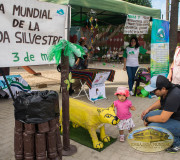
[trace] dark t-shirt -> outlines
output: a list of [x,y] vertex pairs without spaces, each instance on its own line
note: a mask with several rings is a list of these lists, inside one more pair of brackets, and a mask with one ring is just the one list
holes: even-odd
[[167,96],[163,99],[161,96],[161,110],[169,111],[170,112],[174,112],[171,117],[172,119],[179,120],[180,122],[180,88],[176,87],[173,87],[173,88],[169,90]]

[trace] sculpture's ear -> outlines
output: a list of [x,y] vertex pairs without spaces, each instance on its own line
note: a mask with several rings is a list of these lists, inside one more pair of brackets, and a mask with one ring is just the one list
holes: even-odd
[[102,109],[100,108],[97,109],[97,110],[99,114],[101,113]]
[[113,109],[114,112],[117,113],[117,110],[115,106],[114,108],[114,104],[113,102],[109,108]]
[[114,108],[114,104],[113,102],[109,108],[111,107]]

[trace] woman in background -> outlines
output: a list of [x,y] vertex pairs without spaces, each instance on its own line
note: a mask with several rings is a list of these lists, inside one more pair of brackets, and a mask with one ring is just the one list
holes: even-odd
[[129,46],[125,49],[123,54],[124,62],[124,66],[123,70],[126,71],[127,71],[128,78],[129,92],[131,96],[135,94],[132,91],[132,87],[133,89],[135,75],[138,68],[139,67],[139,63],[138,58],[140,53],[143,54],[147,53],[150,54],[150,51],[148,51],[139,45],[138,40],[136,37],[132,37],[130,41]]

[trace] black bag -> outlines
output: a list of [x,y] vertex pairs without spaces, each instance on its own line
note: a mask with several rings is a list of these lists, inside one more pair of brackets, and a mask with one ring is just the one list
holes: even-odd
[[53,119],[59,116],[59,98],[58,93],[54,91],[50,91],[46,90],[47,91],[34,91],[30,93],[22,92],[19,93],[19,95],[14,102],[15,112],[14,110],[15,118],[15,119],[21,121],[25,123],[43,123]]

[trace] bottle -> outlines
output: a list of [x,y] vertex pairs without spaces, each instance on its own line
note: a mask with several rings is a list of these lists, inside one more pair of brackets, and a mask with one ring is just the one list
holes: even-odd
[[41,133],[49,132],[49,123],[47,122],[43,123],[39,123],[38,126],[38,132]]
[[50,132],[54,131],[58,128],[57,124],[57,120],[55,119],[53,119],[49,121],[49,128]]
[[56,142],[56,135],[55,131],[51,132],[48,132],[47,135],[47,152],[48,158],[53,159],[57,157],[58,155],[57,156]]
[[59,117],[60,116],[56,117],[56,121],[58,128],[60,126]]
[[15,131],[18,132],[23,132],[23,128],[24,126],[22,122],[17,120],[15,120]]
[[28,134],[34,134],[36,132],[35,129],[35,124],[28,124],[26,123],[24,124],[25,128],[25,133]]
[[24,132],[23,135],[24,149],[24,156],[25,160],[34,160],[34,134],[28,134]]
[[62,145],[60,133],[59,128],[56,130],[56,141],[57,151],[60,158],[62,159],[62,147],[63,149]]
[[18,160],[23,160],[23,132],[20,132],[14,131],[14,145],[15,159]]
[[46,138],[45,133],[36,133],[35,136],[35,141],[36,155],[36,160],[46,160],[47,159],[46,156]]

